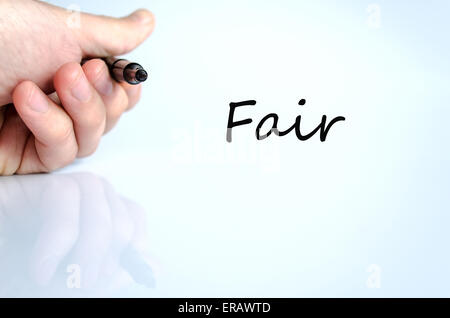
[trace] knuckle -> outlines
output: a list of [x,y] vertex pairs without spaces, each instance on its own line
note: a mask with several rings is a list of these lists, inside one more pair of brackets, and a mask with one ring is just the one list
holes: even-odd
[[102,60],[98,59],[94,59],[87,62],[85,67],[86,67],[88,71],[87,74],[91,74],[91,77],[90,75],[92,81],[95,81],[99,79],[108,71],[106,65]]
[[77,153],[77,149],[75,148],[73,148],[73,150],[69,152],[66,153],[66,154],[56,166],[56,168],[52,170],[54,170],[62,168],[73,163],[76,158]]
[[64,156],[62,156],[59,160],[55,162],[45,163],[46,172],[52,172],[62,168],[69,165],[75,161],[76,157],[77,150],[75,147],[69,151],[65,151]]
[[99,143],[99,141],[98,141],[91,146],[87,148],[88,147],[86,147],[82,149],[76,154],[76,158],[82,158],[90,156],[95,153],[98,147]]

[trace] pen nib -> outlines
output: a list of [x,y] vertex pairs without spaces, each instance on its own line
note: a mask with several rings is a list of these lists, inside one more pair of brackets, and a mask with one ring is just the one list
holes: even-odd
[[141,69],[137,71],[135,76],[136,78],[139,82],[143,82],[147,80],[148,76],[147,72],[145,70]]

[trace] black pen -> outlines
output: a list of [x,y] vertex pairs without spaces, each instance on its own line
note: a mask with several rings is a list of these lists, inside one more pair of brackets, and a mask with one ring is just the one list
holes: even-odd
[[[137,63],[131,62],[125,59],[114,57],[101,58],[107,65],[111,75],[113,79],[119,82],[126,82],[132,85],[137,85],[147,80],[148,74],[141,65]],[[83,59],[80,65],[84,65],[90,59]]]
[[126,82],[132,85],[136,85],[141,83],[147,80],[148,74],[141,65],[137,63],[131,62],[125,59],[113,57],[106,57],[108,58],[103,58],[109,69],[112,77],[119,82]]
[[113,57],[106,57],[108,58],[103,58],[109,69],[112,77],[119,82],[126,82],[132,85],[136,85],[141,83],[147,80],[148,74],[141,65],[137,63],[131,62],[125,59]]

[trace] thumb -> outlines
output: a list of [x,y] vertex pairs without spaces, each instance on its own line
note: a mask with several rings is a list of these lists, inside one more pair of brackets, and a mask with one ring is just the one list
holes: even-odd
[[118,55],[122,55],[131,51],[141,44],[151,33],[154,27],[154,16],[149,10],[141,9],[126,17],[120,18],[101,16],[84,13],[80,13],[79,28],[74,29],[84,56],[95,57],[101,57]]

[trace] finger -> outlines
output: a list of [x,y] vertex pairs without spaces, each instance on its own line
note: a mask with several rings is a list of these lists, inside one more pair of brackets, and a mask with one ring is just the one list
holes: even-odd
[[125,91],[128,97],[128,105],[127,110],[130,110],[137,104],[141,97],[142,86],[141,84],[137,85],[130,85],[127,83],[120,83],[120,84]]
[[152,13],[144,9],[139,9],[127,17],[119,18],[115,18],[82,13],[80,16],[80,28],[75,30],[80,46],[85,56],[105,56],[122,55],[134,49],[144,41],[151,33],[154,27],[154,18]]
[[54,85],[58,96],[65,110],[72,119],[78,147],[77,157],[84,157],[93,153],[97,148],[104,131],[106,122],[106,116],[105,107],[100,96],[88,81],[80,65],[76,63],[69,63],[62,66],[55,75],[54,80]]
[[104,132],[105,133],[112,129],[118,121],[123,113],[127,108],[129,103],[128,101],[128,97],[124,89],[115,81],[111,77],[107,66],[101,59],[94,59],[87,62],[83,65],[84,73],[89,81],[101,96],[106,110],[106,122]]
[[33,135],[29,137],[24,150],[22,163],[17,171],[18,174],[27,173],[45,172],[58,169],[70,163],[75,159],[78,149],[73,128],[72,120],[62,109],[51,100],[32,82],[28,81],[24,81],[17,86],[14,91],[12,96],[16,110],[23,121]]
[[28,129],[18,115],[14,107],[8,107],[3,124],[0,131],[0,175],[11,175],[15,173],[19,167],[29,133]]

